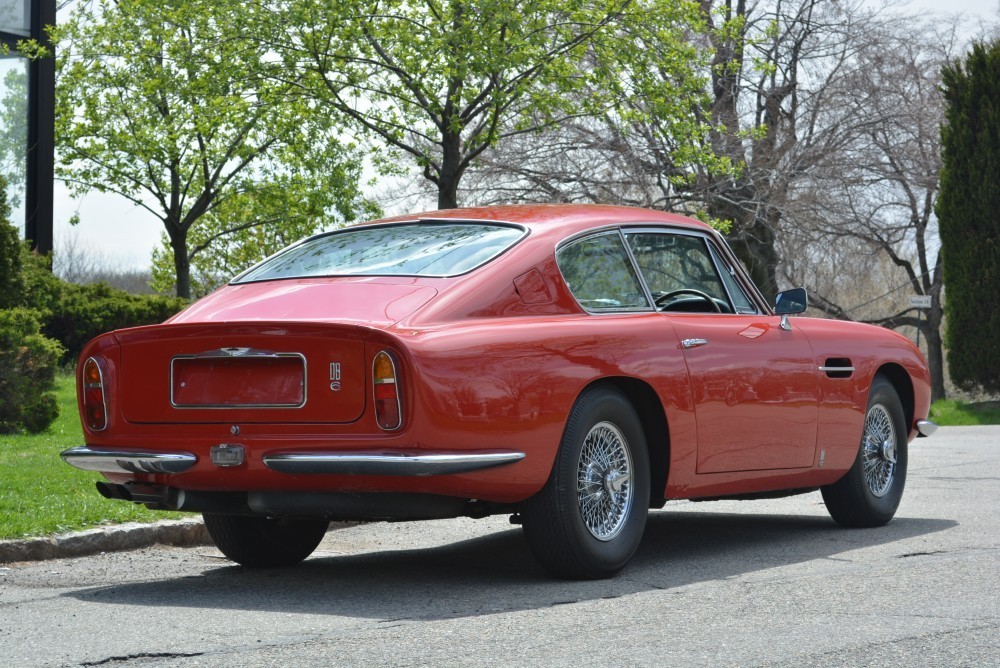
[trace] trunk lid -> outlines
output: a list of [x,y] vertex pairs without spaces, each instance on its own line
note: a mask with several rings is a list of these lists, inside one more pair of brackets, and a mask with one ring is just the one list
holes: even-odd
[[136,423],[350,423],[363,415],[368,395],[364,343],[356,326],[349,324],[258,322],[220,324],[168,324],[116,332],[121,348],[116,387],[124,419]]

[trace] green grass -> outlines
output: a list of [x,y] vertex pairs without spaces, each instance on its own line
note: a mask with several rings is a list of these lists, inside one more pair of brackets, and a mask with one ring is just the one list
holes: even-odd
[[995,425],[1000,424],[1000,401],[969,403],[953,399],[944,399],[935,402],[931,405],[930,419],[942,426]]
[[129,521],[150,522],[158,519],[179,517],[178,513],[154,512],[132,503],[103,499],[95,489],[94,483],[102,478],[98,473],[81,471],[64,463],[59,456],[62,449],[84,444],[75,397],[74,377],[61,374],[57,379],[57,395],[61,414],[46,433],[35,435],[0,435],[0,539],[50,535],[102,525]]

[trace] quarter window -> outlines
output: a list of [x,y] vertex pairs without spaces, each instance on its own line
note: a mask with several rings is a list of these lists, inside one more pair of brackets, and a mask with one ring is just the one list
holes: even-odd
[[573,295],[586,310],[597,311],[647,310],[651,307],[628,256],[618,231],[585,238],[564,247],[557,252],[558,265]]

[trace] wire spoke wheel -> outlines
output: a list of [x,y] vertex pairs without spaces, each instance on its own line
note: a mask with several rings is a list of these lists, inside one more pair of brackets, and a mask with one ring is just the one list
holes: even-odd
[[585,438],[579,461],[577,480],[577,493],[582,519],[588,531],[598,540],[607,541],[614,539],[620,532],[633,502],[632,464],[624,435],[616,426],[608,422],[600,422],[592,427]]
[[881,526],[892,519],[900,503],[905,485],[908,455],[906,416],[897,391],[885,376],[879,374],[873,379],[863,423],[859,447],[851,468],[837,481],[821,488],[824,501],[833,519],[843,526],[859,528]]
[[644,530],[650,498],[650,466],[646,438],[640,418],[631,402],[617,389],[605,386],[589,389],[580,396],[571,411],[549,479],[544,487],[521,506],[523,527],[531,549],[543,567],[552,574],[562,578],[587,579],[610,577],[622,569],[637,550]]
[[896,434],[889,411],[881,404],[875,404],[869,410],[866,417],[863,436],[862,457],[864,476],[870,490],[875,497],[884,497],[891,488],[896,468]]

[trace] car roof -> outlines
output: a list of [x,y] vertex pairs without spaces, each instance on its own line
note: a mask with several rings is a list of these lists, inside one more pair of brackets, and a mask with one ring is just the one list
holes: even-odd
[[521,225],[536,233],[541,232],[567,237],[598,226],[632,224],[665,224],[704,231],[711,230],[710,226],[700,221],[676,214],[635,207],[594,204],[517,204],[441,210],[406,214],[363,223],[365,225],[415,221],[450,220],[506,222]]

